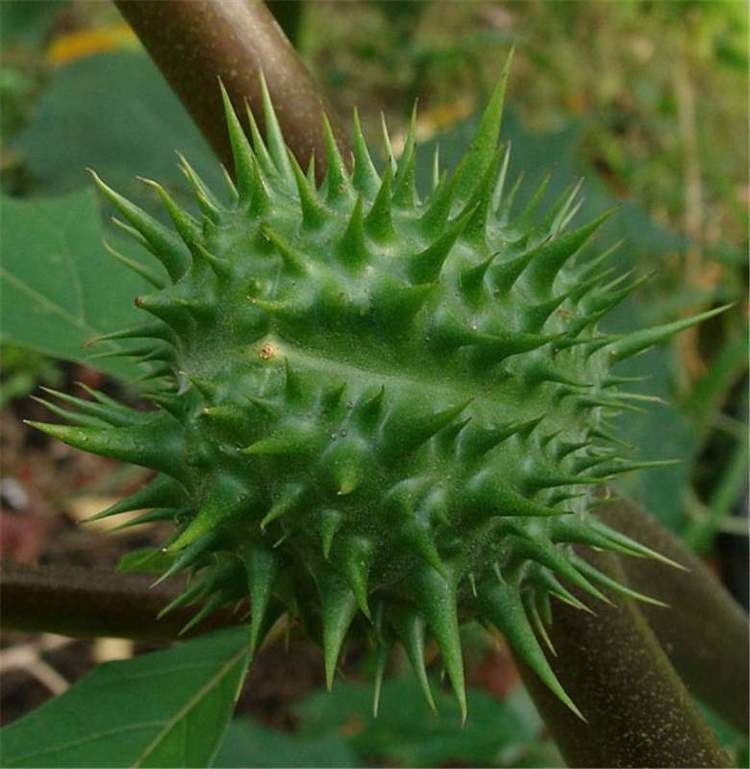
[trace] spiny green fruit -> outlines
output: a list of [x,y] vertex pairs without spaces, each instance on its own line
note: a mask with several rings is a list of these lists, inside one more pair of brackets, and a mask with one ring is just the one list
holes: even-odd
[[402,643],[431,704],[423,650],[428,636],[435,639],[464,714],[465,698],[459,624],[472,619],[501,630],[516,652],[571,709],[577,710],[553,675],[536,636],[546,639],[551,597],[584,609],[565,584],[607,601],[599,586],[633,595],[574,555],[573,543],[668,561],[590,516],[594,490],[613,476],[648,464],[625,460],[606,420],[632,401],[609,367],[713,313],[624,336],[601,336],[595,324],[637,285],[603,263],[609,252],[588,260],[579,253],[605,217],[574,230],[566,229],[579,206],[575,187],[540,217],[535,213],[544,189],[517,215],[505,187],[508,153],[497,148],[507,66],[470,146],[452,175],[435,170],[433,190],[422,200],[415,187],[415,121],[398,163],[390,151],[382,176],[375,169],[355,115],[353,169],[350,173],[327,126],[327,177],[317,187],[313,166],[304,173],[285,144],[264,84],[265,142],[249,114],[252,147],[224,93],[236,178],[224,203],[182,162],[201,209],[198,218],[181,209],[161,186],[152,182],[174,224],[173,232],[93,177],[132,233],[166,268],[163,276],[133,264],[158,290],[135,301],[153,320],[99,339],[147,340],[124,353],[149,362],[154,411],[135,412],[92,390],[93,401],[56,393],[65,406],[51,407],[73,425],[36,425],[73,446],[157,470],[149,486],[101,513],[99,517],[149,507],[135,522],[172,519],[177,531],[166,549],[176,557],[165,576],[188,571],[189,587],[172,605],[200,604],[195,623],[217,608],[249,598],[252,650],[285,611],[322,642],[328,685],[353,622],[376,644],[379,683],[393,642]]

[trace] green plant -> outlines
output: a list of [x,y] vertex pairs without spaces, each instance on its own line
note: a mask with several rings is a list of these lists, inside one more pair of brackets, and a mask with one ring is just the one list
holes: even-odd
[[252,148],[225,93],[224,98],[236,176],[223,203],[183,161],[201,210],[200,220],[179,208],[163,187],[152,181],[175,227],[174,233],[94,177],[101,191],[127,221],[132,233],[164,266],[166,275],[133,265],[159,291],[135,299],[155,320],[98,337],[98,341],[139,338],[146,343],[114,353],[154,363],[150,371],[152,412],[133,411],[96,392],[94,402],[56,392],[61,404],[48,406],[72,425],[31,424],[73,446],[155,469],[160,473],[150,485],[96,517],[153,507],[132,523],[171,519],[178,529],[165,550],[173,559],[162,579],[184,570],[192,575],[187,590],[166,608],[201,603],[187,630],[219,608],[250,597],[250,654],[283,612],[298,619],[323,645],[327,683],[331,685],[342,645],[354,621],[378,649],[377,693],[392,641],[402,642],[431,703],[424,658],[425,631],[435,638],[465,718],[465,696],[459,624],[469,618],[500,628],[521,658],[574,711],[579,712],[550,669],[537,637],[547,640],[551,596],[585,610],[586,606],[563,586],[559,577],[599,600],[608,601],[600,586],[654,602],[603,574],[573,552],[574,543],[675,563],[590,516],[595,489],[622,473],[655,463],[626,460],[606,418],[632,405],[626,379],[611,374],[609,367],[726,308],[627,335],[600,335],[595,324],[640,283],[607,264],[612,248],[594,256],[584,247],[608,215],[570,232],[566,228],[576,212],[578,187],[571,189],[542,215],[536,215],[544,184],[522,212],[513,213],[514,190],[505,187],[508,152],[497,149],[507,67],[468,150],[452,174],[441,173],[436,156],[433,190],[421,201],[415,189],[415,120],[398,164],[391,154],[382,178],[376,171],[355,117],[354,169],[350,173],[327,127],[327,176],[316,186],[313,164],[306,174],[288,151],[264,83],[265,143],[251,115]]

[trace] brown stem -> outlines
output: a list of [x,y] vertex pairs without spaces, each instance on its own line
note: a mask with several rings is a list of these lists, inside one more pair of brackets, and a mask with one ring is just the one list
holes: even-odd
[[[521,668],[524,680],[569,767],[725,767],[730,765],[728,758],[699,714],[689,693],[678,677],[646,621],[630,600],[619,600],[616,608],[597,603],[594,615],[556,603],[550,635],[558,656],[549,660],[562,684],[587,719],[586,724],[572,713],[527,669]],[[615,556],[589,552],[584,556],[600,569],[621,581],[625,578]]]
[[259,119],[262,114],[259,74],[264,73],[287,143],[304,168],[314,152],[319,179],[325,173],[325,155],[322,128],[322,114],[328,115],[340,146],[345,150],[348,146],[345,135],[302,62],[265,5],[259,0],[114,0],[117,6],[227,168],[233,168],[217,80],[220,76],[239,114],[244,110],[243,103],[247,99]]
[[599,509],[597,515],[614,528],[644,543],[688,568],[688,572],[667,568],[655,561],[638,558],[622,558],[621,562],[629,584],[638,591],[653,595],[671,606],[669,611],[646,605],[640,607],[671,662],[692,691],[739,729],[746,732],[750,718],[750,632],[747,615],[703,564],[650,516],[631,503],[620,499]]
[[[48,632],[80,638],[109,637],[170,641],[177,638],[181,629],[194,614],[194,609],[178,609],[157,621],[158,612],[180,593],[183,585],[181,580],[176,579],[151,588],[155,576],[140,574],[120,574],[74,567],[39,567],[5,562],[0,573],[0,604],[3,628],[29,632]],[[220,627],[238,624],[239,617],[222,609],[184,635],[196,635]]]

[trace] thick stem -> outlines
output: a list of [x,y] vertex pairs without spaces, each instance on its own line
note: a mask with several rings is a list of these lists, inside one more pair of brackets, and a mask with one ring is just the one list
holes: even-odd
[[[80,638],[107,637],[122,637],[134,639],[171,641],[178,637],[181,629],[194,614],[195,609],[178,609],[157,621],[157,614],[182,591],[183,581],[177,578],[150,589],[155,576],[140,574],[118,574],[74,567],[40,567],[4,562],[0,578],[0,604],[3,628],[29,632],[48,632]],[[219,627],[238,624],[239,616],[222,609],[190,630],[184,637],[200,634]]]
[[217,80],[221,79],[240,115],[244,109],[243,104],[246,98],[262,123],[260,72],[264,73],[287,143],[305,169],[313,152],[319,177],[325,172],[325,156],[321,117],[325,111],[331,121],[339,144],[344,150],[348,146],[345,136],[302,62],[265,5],[258,0],[115,0],[117,7],[134,30],[169,83],[228,169],[232,168],[231,155]]
[[[550,635],[558,656],[549,660],[562,684],[589,722],[584,723],[561,703],[530,670],[522,668],[522,676],[568,765],[579,767],[728,767],[730,761],[697,710],[691,696],[676,674],[645,619],[630,600],[619,600],[616,608],[597,603],[594,615],[556,603]],[[586,558],[618,580],[625,578],[615,556],[588,552]]]
[[669,611],[646,605],[640,607],[671,662],[693,692],[739,729],[746,732],[750,718],[750,632],[747,615],[699,559],[691,553],[651,517],[627,501],[620,500],[600,507],[596,514],[606,523],[687,567],[689,572],[666,568],[654,560],[622,557],[621,562],[629,584],[638,591],[655,596],[670,605]]

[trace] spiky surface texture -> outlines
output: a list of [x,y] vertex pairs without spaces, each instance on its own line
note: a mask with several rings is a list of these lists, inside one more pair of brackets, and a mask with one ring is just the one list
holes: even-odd
[[164,277],[147,274],[158,290],[135,301],[153,320],[107,338],[147,340],[128,353],[155,362],[151,412],[134,412],[94,392],[94,401],[59,395],[69,408],[53,407],[74,424],[39,426],[75,447],[156,469],[151,485],[101,514],[153,507],[139,520],[172,519],[177,531],[167,550],[176,556],[169,575],[186,569],[192,580],[177,604],[199,603],[198,621],[219,606],[249,597],[253,649],[283,611],[298,619],[322,642],[329,685],[352,622],[369,634],[378,649],[380,677],[393,641],[401,641],[431,702],[424,661],[425,636],[434,637],[463,710],[465,703],[459,624],[473,618],[501,629],[519,656],[572,708],[539,647],[550,617],[550,596],[583,608],[565,582],[606,601],[599,587],[627,592],[575,557],[573,542],[652,558],[660,556],[601,524],[587,513],[595,486],[638,465],[623,459],[605,420],[631,401],[608,368],[695,321],[684,321],[626,336],[600,336],[594,326],[635,285],[599,258],[582,259],[578,253],[603,220],[568,231],[578,205],[574,188],[539,218],[535,213],[541,192],[521,214],[511,213],[513,193],[504,189],[508,157],[497,145],[505,81],[502,77],[463,161],[451,175],[435,172],[434,190],[422,201],[416,191],[414,125],[398,164],[391,155],[381,176],[375,169],[355,117],[353,173],[348,171],[329,132],[326,181],[317,188],[313,170],[303,173],[286,147],[265,91],[265,142],[250,117],[252,146],[227,102],[227,118],[234,154],[236,186],[230,183],[229,203],[220,201],[185,164],[201,210],[199,219],[184,211],[155,183],[176,230],[167,229],[96,179],[99,187],[166,270]]

